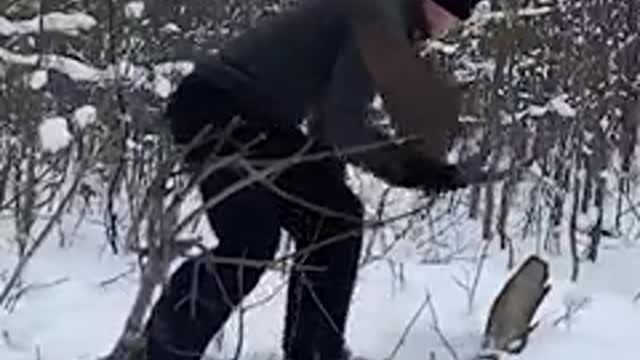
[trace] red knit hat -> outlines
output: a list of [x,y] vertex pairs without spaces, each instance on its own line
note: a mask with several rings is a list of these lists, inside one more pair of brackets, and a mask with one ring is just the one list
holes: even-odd
[[453,15],[462,20],[466,20],[470,17],[473,10],[480,0],[435,0],[433,1],[441,6]]

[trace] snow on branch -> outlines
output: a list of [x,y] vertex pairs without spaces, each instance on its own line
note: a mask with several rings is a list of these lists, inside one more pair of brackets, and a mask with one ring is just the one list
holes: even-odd
[[[89,15],[84,13],[79,13],[67,14],[59,12],[52,12],[42,17],[43,29],[46,32],[58,32],[73,36],[79,35],[81,31],[86,31],[94,27],[97,23],[96,19]],[[12,21],[0,15],[0,36],[22,35],[36,33],[40,33],[40,15],[28,20]]]
[[67,126],[66,119],[59,116],[45,118],[39,127],[39,133],[42,147],[46,150],[54,152],[66,147],[71,142],[72,138]]
[[[517,17],[532,17],[546,15],[552,13],[554,7],[548,6],[541,6],[539,7],[529,7],[521,9],[517,11]],[[499,18],[504,18],[505,15],[504,12],[500,13],[494,14]]]
[[[486,7],[479,7],[470,20],[469,20],[467,29],[471,31],[475,32],[492,21],[502,21],[506,19],[508,15],[506,11],[492,11]],[[557,8],[550,6],[539,6],[535,7],[527,7],[516,10],[513,15],[517,18],[524,18],[548,15],[554,12]]]
[[531,105],[525,110],[516,116],[520,118],[527,115],[533,117],[541,117],[546,115],[551,112],[555,113],[561,117],[566,118],[573,118],[577,116],[577,109],[567,102],[569,96],[566,94],[561,94],[551,99],[545,105]]
[[[550,6],[539,6],[537,7],[528,7],[517,10],[514,15],[517,17],[524,17],[522,18],[530,17],[541,16],[549,14],[553,12],[554,7]],[[476,14],[472,20],[486,21],[487,20],[500,20],[504,19],[508,16],[505,11],[483,11]]]
[[125,5],[125,16],[128,18],[141,18],[143,15],[145,8],[145,6],[144,1],[132,1]]
[[[40,58],[40,69],[47,70],[53,70],[66,75],[74,81],[100,83],[115,81],[117,73],[119,80],[130,81],[135,85],[150,89],[160,97],[166,97],[170,94],[171,83],[168,78],[173,73],[185,75],[192,71],[194,65],[188,61],[165,62],[155,65],[151,72],[143,66],[134,64],[123,60],[116,66],[111,66],[105,69],[101,69],[69,57],[55,54],[38,55],[34,54],[19,54],[0,47],[0,63],[4,62],[11,65],[36,66]],[[31,87],[38,89],[38,82]],[[153,72],[153,82],[149,81]]]
[[[60,116],[50,116],[43,119],[39,126],[39,135],[42,147],[45,151],[56,152],[68,146],[73,139],[67,123],[67,118]],[[83,128],[90,124],[95,122],[97,118],[97,109],[92,105],[84,105],[74,110],[72,120],[79,128]]]
[[[46,54],[41,56],[41,62],[42,68],[58,71],[69,76],[72,80],[79,81],[87,81],[96,82],[104,79],[106,74],[105,71],[96,68],[71,58],[63,56],[51,54]],[[26,55],[18,54],[2,48],[0,48],[0,60],[7,63],[17,65],[36,66],[40,55],[30,54]]]
[[[478,8],[474,13],[470,20],[465,24],[463,34],[467,34],[469,32],[479,32],[482,27],[487,25],[491,21],[499,21],[504,20],[507,16],[506,11],[492,11],[486,6],[478,6]],[[459,48],[459,44],[450,44],[437,39],[430,40],[424,51],[427,52],[436,51],[446,55],[450,55],[456,52]],[[547,15],[553,12],[554,8],[550,6],[540,6],[536,7],[529,7],[520,9],[515,12],[514,16],[523,18]]]

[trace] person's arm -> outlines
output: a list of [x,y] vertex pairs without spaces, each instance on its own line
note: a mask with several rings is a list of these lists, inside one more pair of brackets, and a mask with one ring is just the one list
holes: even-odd
[[371,78],[365,68],[353,37],[348,34],[342,52],[332,73],[330,85],[324,98],[315,111],[315,119],[312,123],[312,130],[350,161],[370,171],[375,175],[395,186],[433,191],[459,187],[457,168],[453,165],[444,163],[435,158],[426,157],[411,143],[398,141],[367,123],[365,112],[374,95]]
[[[461,91],[451,84],[431,63],[418,57],[409,40],[411,17],[403,15],[406,9],[381,0],[347,0],[351,18],[352,36],[347,41],[343,55],[338,64],[333,75],[333,83],[321,112],[324,119],[324,132],[338,148],[345,150],[349,147],[392,141],[389,137],[363,123],[365,106],[371,99],[371,87],[380,93],[397,135],[401,138],[419,138],[401,143],[392,142],[387,146],[349,155],[351,159],[370,170],[393,185],[421,189],[431,192],[454,190],[473,184],[486,183],[502,179],[512,172],[511,168],[491,173],[483,169],[481,159],[477,156],[472,156],[456,164],[449,164],[445,159],[450,139],[459,128],[458,118],[461,106]],[[515,166],[527,166],[534,161],[534,156]]]
[[424,157],[439,161],[444,158],[449,140],[459,125],[458,121],[461,105],[461,92],[447,80],[445,74],[439,71],[428,60],[420,58],[407,35],[410,18],[400,6],[391,6],[394,2],[379,0],[347,0],[352,29],[355,35],[358,50],[374,86],[381,95],[392,122],[400,136],[420,137],[424,140],[415,144]]

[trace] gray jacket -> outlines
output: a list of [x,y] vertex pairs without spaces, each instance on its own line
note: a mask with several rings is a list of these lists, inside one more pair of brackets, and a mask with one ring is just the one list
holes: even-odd
[[[310,135],[345,155],[346,159],[366,168],[394,185],[431,189],[457,187],[461,181],[457,168],[442,161],[448,138],[457,121],[459,109],[459,94],[428,62],[415,56],[410,39],[414,28],[420,24],[414,20],[413,0],[303,0],[296,7],[265,21],[229,42],[214,56],[196,63],[195,73],[210,80],[215,87],[233,95],[235,101],[251,105],[243,116],[246,120],[269,127],[294,127],[308,118]],[[393,125],[399,134],[420,139],[399,143],[368,123],[367,110],[376,92],[381,94]],[[367,151],[350,152],[354,147],[359,148],[370,146]]]

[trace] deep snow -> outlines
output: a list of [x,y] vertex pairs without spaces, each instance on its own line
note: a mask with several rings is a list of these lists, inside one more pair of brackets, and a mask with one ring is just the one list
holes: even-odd
[[[0,360],[68,360],[95,359],[109,350],[121,331],[137,286],[135,258],[110,254],[102,227],[87,221],[74,233],[75,216],[64,218],[65,248],[58,247],[57,231],[52,235],[27,268],[25,283],[34,287],[22,296],[12,309],[0,309]],[[381,360],[390,355],[428,292],[442,333],[463,359],[477,350],[488,307],[509,274],[506,265],[506,253],[492,250],[483,267],[472,310],[468,311],[467,294],[452,278],[464,279],[469,270],[473,274],[476,264],[467,259],[477,257],[481,247],[479,222],[455,219],[452,215],[440,223],[443,228],[453,224],[433,240],[428,239],[431,230],[416,236],[433,251],[427,257],[411,238],[400,242],[385,259],[367,266],[360,273],[357,292],[354,297],[348,339],[355,354]],[[576,285],[569,281],[570,266],[567,255],[553,257],[543,254],[551,263],[553,289],[538,313],[541,325],[534,333],[526,350],[517,359],[527,360],[558,359],[637,359],[640,346],[636,341],[640,332],[640,302],[634,303],[633,298],[640,290],[640,249],[633,239],[607,240],[597,263],[582,265],[580,280]],[[247,302],[259,301],[277,288],[280,293],[270,301],[246,314],[244,355],[248,359],[265,360],[279,349],[284,300],[283,277],[278,273],[268,273]],[[395,357],[399,360],[427,359],[430,351],[435,351],[437,359],[452,359],[433,328],[434,318],[429,310],[424,310],[411,329]],[[29,84],[35,91],[47,83],[47,70],[59,71],[78,81],[104,81],[114,77],[115,68],[101,69],[58,54],[45,54],[40,69],[31,75]],[[87,15],[51,13],[44,18],[45,30],[73,35],[96,26],[96,20]],[[0,288],[16,259],[11,243],[11,220],[0,215]],[[63,118],[55,117],[43,122],[43,146],[52,151],[67,144],[68,138]],[[0,16],[0,35],[36,33],[40,30],[38,18],[16,22]],[[170,85],[164,74],[174,68],[184,73],[189,71],[189,63],[167,64],[154,67],[159,80],[150,85],[159,96],[166,97]],[[212,343],[210,354],[217,357],[231,356],[235,349],[237,319],[234,317],[227,328],[221,351]],[[541,116],[551,110],[570,117],[576,114],[562,96],[547,104],[526,110]],[[37,54],[20,54],[0,47],[0,60],[10,64],[35,65],[38,59]],[[81,126],[96,121],[95,108],[88,106],[77,109],[72,118]],[[116,69],[130,79],[146,78],[148,74],[142,68],[124,62]],[[554,324],[575,302],[588,304],[566,321]],[[455,252],[457,256],[447,263],[425,264],[420,261],[437,254],[445,257]],[[523,259],[534,247],[532,238],[519,245],[518,259]],[[126,7],[128,16],[137,17],[145,10],[135,1]],[[370,183],[364,183],[365,195],[375,202],[378,192]],[[533,16],[550,8],[524,10],[520,15]],[[455,47],[439,44],[438,51],[454,51]],[[502,13],[491,13],[484,17],[501,17]],[[396,209],[406,207],[408,201],[401,201]],[[401,267],[403,282],[398,281],[397,273]]]
[[[135,258],[113,255],[105,243],[104,230],[98,225],[87,222],[73,233],[73,215],[64,224],[66,248],[60,248],[56,231],[30,264],[25,281],[30,284],[57,284],[25,292],[12,311],[0,311],[0,330],[4,336],[0,343],[0,359],[13,360],[42,359],[55,360],[95,359],[109,351],[121,330],[136,288]],[[426,257],[424,250],[418,250],[410,238],[398,243],[385,259],[365,266],[360,274],[349,326],[348,339],[354,353],[373,359],[383,359],[390,355],[414,315],[429,293],[441,332],[463,360],[477,351],[488,308],[510,273],[506,266],[506,253],[492,249],[484,264],[472,310],[468,311],[467,294],[453,279],[466,280],[465,274],[473,274],[482,245],[478,223],[467,220],[455,220],[455,225],[430,245],[434,249],[439,246],[442,254],[454,252],[444,247],[467,248],[452,260],[439,264],[420,261]],[[551,263],[553,289],[536,316],[541,322],[524,353],[515,358],[525,360],[558,359],[636,359],[638,350],[637,335],[640,331],[640,304],[632,301],[639,290],[640,248],[627,240],[609,240],[596,264],[582,263],[580,281],[576,284],[569,282],[570,266],[567,255],[553,257],[543,254]],[[247,303],[260,301],[275,291],[280,291],[272,300],[246,313],[243,355],[247,358],[265,359],[279,351],[284,301],[283,274],[273,272],[266,275],[256,291],[249,296]],[[439,359],[452,359],[432,325],[435,321],[428,307],[413,325],[394,359],[426,359],[432,350]],[[221,350],[212,342],[209,354],[215,358],[228,358],[234,355],[238,322],[235,315],[225,330]],[[15,259],[7,240],[0,241],[0,274],[11,267]],[[586,301],[586,305],[567,321],[554,324],[565,312],[568,305]],[[10,239],[10,226],[4,217],[0,239]],[[520,261],[527,255],[528,241],[517,254]],[[128,273],[105,285],[106,280]],[[401,199],[408,193],[396,192],[397,198]],[[402,267],[403,281],[396,275]],[[373,186],[365,181],[364,189]],[[417,237],[426,240],[426,233]]]

